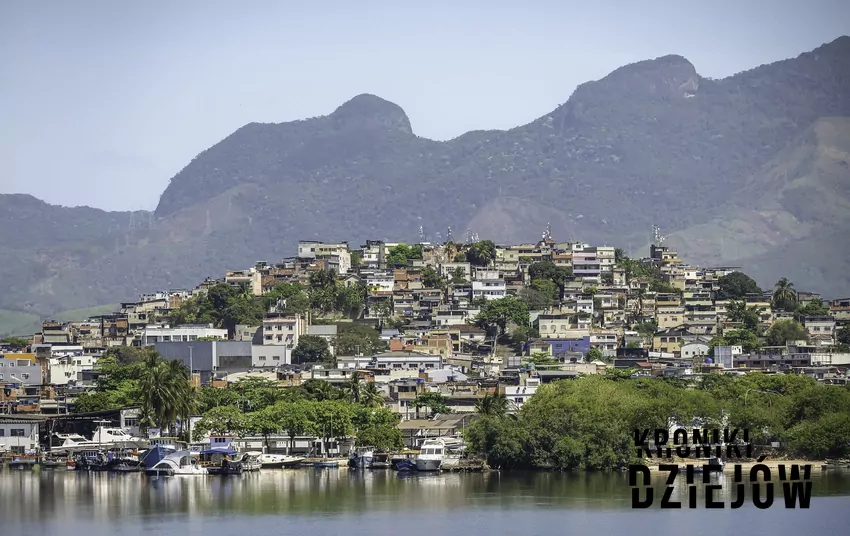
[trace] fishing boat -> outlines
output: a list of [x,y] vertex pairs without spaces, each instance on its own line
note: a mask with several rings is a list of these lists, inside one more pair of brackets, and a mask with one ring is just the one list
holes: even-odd
[[37,464],[38,460],[38,456],[34,454],[28,455],[17,455],[12,458],[8,463],[9,469],[16,469],[20,470],[27,469],[31,469]]
[[262,469],[267,469],[286,468],[298,466],[304,461],[304,458],[292,456],[276,454],[262,454],[257,458],[260,463]]
[[322,461],[317,461],[312,464],[316,468],[339,468],[339,460],[320,460]]
[[164,476],[201,476],[207,474],[207,469],[199,464],[197,453],[188,450],[173,453],[168,455],[152,467],[145,470],[146,475],[155,477]]
[[357,469],[371,468],[375,453],[375,447],[365,446],[363,447],[358,447],[352,450],[349,454],[349,467]]
[[175,437],[158,437],[149,439],[149,448],[140,454],[140,460],[146,468],[151,468],[170,454],[180,451],[188,449],[188,445],[184,442]]

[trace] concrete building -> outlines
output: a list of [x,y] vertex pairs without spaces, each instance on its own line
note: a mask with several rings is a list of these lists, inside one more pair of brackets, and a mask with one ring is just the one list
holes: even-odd
[[43,382],[43,367],[32,359],[23,359],[15,357],[15,354],[5,354],[0,360],[0,383],[22,386],[40,386]]
[[298,258],[324,260],[328,260],[337,265],[339,274],[344,274],[350,271],[351,267],[351,257],[348,242],[332,243],[326,243],[319,241],[299,241],[298,246]]
[[225,277],[225,282],[229,285],[238,287],[244,285],[248,287],[251,291],[252,295],[257,296],[261,296],[263,292],[262,287],[262,273],[255,268],[257,267],[253,267],[247,270],[227,270]]
[[268,345],[285,346],[291,349],[296,347],[300,336],[304,327],[300,317],[278,313],[268,313],[263,320],[263,337],[262,341],[263,345]]
[[208,338],[213,337],[225,340],[229,337],[226,329],[222,329],[214,328],[212,324],[196,324],[192,325],[181,325],[174,327],[167,325],[162,326],[156,325],[150,325],[145,328],[142,337],[142,346],[151,346],[161,342],[192,342],[202,338]]
[[98,356],[82,354],[80,355],[72,355],[59,357],[50,359],[47,374],[47,383],[56,386],[64,385],[81,380],[81,374],[85,371],[92,371],[98,360]]
[[250,342],[228,341],[197,341],[193,342],[159,342],[155,344],[156,349],[165,360],[180,360],[188,367],[190,363],[190,352],[193,372],[199,374],[201,383],[208,383],[213,374],[220,372],[239,372],[246,371],[253,367],[253,361],[252,346]]
[[477,270],[472,283],[472,298],[475,300],[483,297],[489,300],[494,300],[504,298],[506,294],[506,284],[497,270]]

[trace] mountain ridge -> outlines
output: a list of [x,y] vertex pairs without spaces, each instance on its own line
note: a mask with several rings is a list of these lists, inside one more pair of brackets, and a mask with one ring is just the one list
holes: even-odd
[[[798,140],[824,117],[850,115],[850,44],[850,38],[842,38],[795,57],[716,80],[701,77],[689,60],[675,54],[622,66],[602,78],[579,85],[569,99],[549,113],[509,130],[470,131],[447,142],[418,137],[402,107],[369,93],[356,95],[326,115],[285,123],[248,123],[195,157],[170,180],[154,213],[138,215],[136,224],[107,233],[89,227],[111,227],[129,213],[83,223],[81,238],[73,248],[44,231],[34,246],[0,237],[0,252],[16,256],[14,271],[6,270],[0,307],[47,312],[134,299],[135,295],[167,286],[189,286],[205,277],[261,260],[275,260],[292,254],[298,239],[414,239],[420,224],[433,236],[451,226],[457,238],[467,229],[496,240],[534,240],[549,222],[554,235],[636,249],[647,242],[653,224],[673,234],[710,223],[729,204],[737,207],[731,219],[747,219],[754,208],[734,204],[753,179],[778,158],[804,169],[815,139]],[[819,202],[829,207],[848,182],[836,166],[833,177],[816,183]],[[791,242],[774,242],[766,228],[751,225],[762,256]],[[846,276],[821,290],[832,292],[850,288]],[[825,284],[820,276],[798,281],[798,287]],[[15,204],[10,202],[7,225],[16,226]],[[762,202],[788,213],[777,197]],[[57,259],[45,258],[46,248],[54,248]]]

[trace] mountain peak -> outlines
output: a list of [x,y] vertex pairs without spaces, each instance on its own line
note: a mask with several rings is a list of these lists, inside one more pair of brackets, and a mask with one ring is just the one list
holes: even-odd
[[376,126],[382,129],[400,131],[412,135],[412,129],[409,119],[403,109],[396,104],[371,94],[360,94],[339,106],[330,116],[340,124],[352,124],[372,126]]

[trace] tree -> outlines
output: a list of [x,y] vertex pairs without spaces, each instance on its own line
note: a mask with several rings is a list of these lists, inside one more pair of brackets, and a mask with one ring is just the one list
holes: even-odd
[[435,392],[427,392],[419,394],[413,401],[413,404],[417,411],[417,417],[418,419],[419,409],[423,407],[430,408],[432,415],[437,414],[442,414],[451,413],[450,409],[446,404],[447,399],[441,393]]
[[403,437],[401,431],[398,427],[400,416],[386,408],[381,407],[375,408],[360,406],[355,409],[353,419],[354,431],[357,443],[363,446],[370,445],[381,451],[389,451],[403,447]]
[[787,278],[783,277],[775,284],[772,296],[772,304],[773,308],[788,311],[794,311],[797,303],[797,293],[792,282],[790,282]]
[[751,294],[762,294],[762,291],[754,280],[742,272],[734,272],[719,278],[718,283],[719,289],[717,293],[716,299],[720,300],[737,299],[741,299]]
[[730,330],[722,336],[716,336],[709,342],[709,346],[712,353],[715,346],[741,346],[744,353],[749,353],[757,349],[761,346],[761,342],[755,333],[746,329],[741,329],[737,330]]
[[463,267],[457,267],[452,270],[451,275],[451,285],[462,285],[468,283],[467,274]]
[[552,297],[550,292],[554,289],[554,284],[548,281],[542,281],[539,283],[551,285],[548,291],[527,287],[520,289],[517,295],[521,299],[526,303],[529,310],[541,310],[552,306]]
[[366,382],[361,391],[360,396],[361,396],[360,403],[363,407],[374,408],[383,407],[385,403],[384,397],[374,382]]
[[496,249],[494,242],[490,240],[482,240],[471,245],[466,253],[466,257],[471,264],[475,266],[484,267],[495,261]]
[[266,447],[269,450],[269,436],[276,433],[280,432],[281,426],[278,413],[275,410],[275,406],[268,406],[262,410],[253,412],[247,415],[245,426],[250,433],[263,436]]
[[350,254],[350,262],[352,271],[357,272],[361,266],[362,262],[362,256],[360,251],[352,251]]
[[549,279],[536,279],[531,282],[530,290],[535,291],[545,298],[548,307],[553,302],[561,299],[562,293],[562,289],[556,283]]
[[760,315],[763,309],[756,306],[748,308],[746,302],[742,300],[740,301],[731,301],[727,307],[727,317],[730,321],[742,323],[745,329],[749,330],[755,333],[759,333],[760,320]]
[[814,299],[803,305],[798,306],[795,316],[799,319],[808,316],[827,316],[831,313],[829,307],[823,303],[822,299]]
[[766,336],[768,345],[773,346],[780,346],[785,345],[788,341],[803,340],[808,341],[808,334],[805,328],[797,321],[789,319],[780,319],[773,323],[767,331]]
[[509,402],[504,394],[492,394],[488,393],[483,397],[476,401],[475,407],[476,413],[483,416],[496,417],[503,417],[508,412],[509,406]]
[[551,357],[548,353],[542,352],[534,352],[526,359],[526,363],[530,364],[536,367],[541,366],[555,365],[558,364],[558,361]]
[[553,293],[553,299],[560,299],[563,293],[566,279],[572,275],[571,269],[559,266],[551,261],[547,260],[534,263],[528,269],[532,284],[537,281],[550,281],[557,289],[557,294]]
[[292,402],[284,402],[276,404],[272,410],[275,416],[276,421],[280,424],[281,429],[285,430],[290,440],[288,455],[294,448],[295,437],[318,433],[315,431],[315,423],[314,406],[310,401],[302,400],[297,400]]
[[311,335],[302,335],[296,347],[292,352],[292,361],[297,364],[322,362],[330,360],[331,356],[327,342],[323,337]]
[[193,440],[200,440],[209,433],[217,435],[224,435],[230,433],[242,438],[248,431],[248,422],[244,413],[234,406],[222,406],[210,409],[197,424],[193,428]]
[[528,305],[522,300],[514,296],[507,296],[503,298],[488,301],[482,308],[476,319],[476,323],[488,330],[488,331],[497,330],[499,336],[504,335],[507,329],[508,322],[512,322],[519,326],[526,326],[529,322],[529,316]]
[[604,361],[604,356],[601,350],[597,348],[591,348],[586,355],[586,362],[600,361]]
[[421,273],[421,277],[422,283],[425,288],[440,288],[441,282],[441,278],[435,269],[429,266],[424,268]]
[[386,343],[380,340],[380,335],[378,331],[370,326],[354,322],[344,322],[337,324],[338,334],[335,340],[334,344],[336,355],[340,356],[361,355],[373,355],[382,351],[386,348]]
[[386,298],[373,302],[370,307],[371,307],[374,313],[378,318],[379,322],[379,329],[383,329],[384,322],[392,315],[392,302]]
[[189,382],[189,369],[179,361],[164,362],[156,352],[147,355],[141,365],[141,374],[139,380],[139,388],[141,408],[141,415],[140,424],[144,430],[151,426],[157,426],[164,430],[175,422],[178,417],[186,418],[191,411],[193,403],[194,393]]
[[848,325],[836,330],[836,342],[841,345],[850,345],[850,325]]
[[400,244],[389,249],[387,256],[386,262],[389,267],[403,267],[408,265],[411,259],[422,259],[422,249],[421,245],[409,246],[405,244]]
[[279,283],[263,297],[266,309],[281,306],[281,312],[296,314],[307,312],[310,305],[308,296],[300,284],[296,283]]

